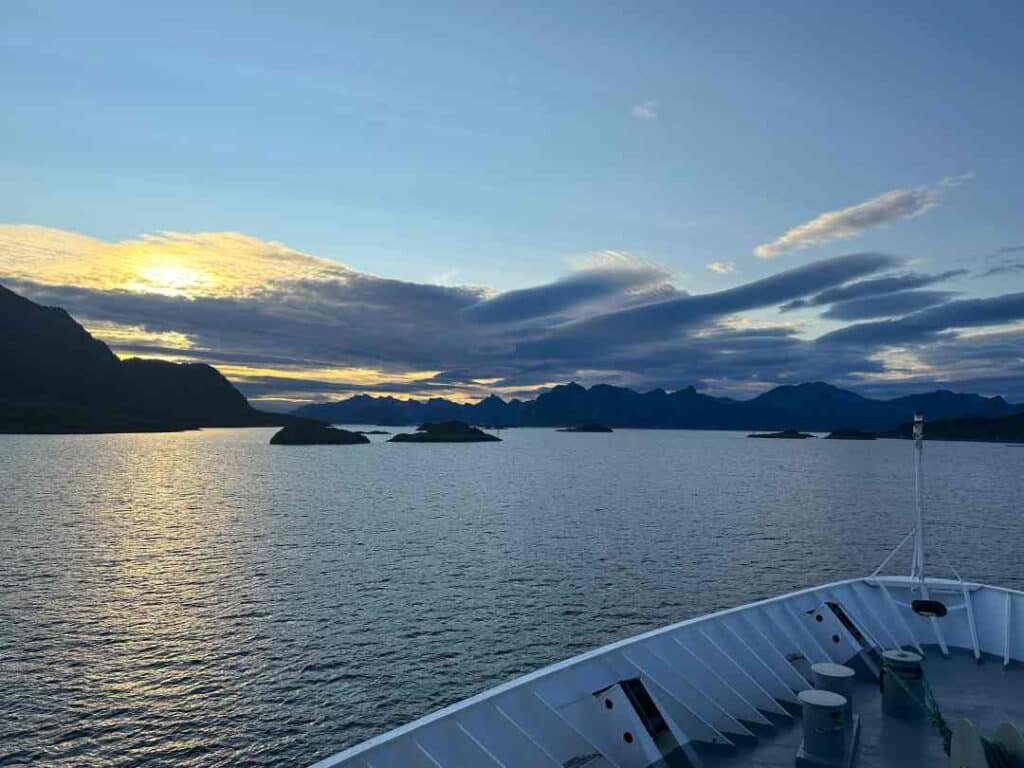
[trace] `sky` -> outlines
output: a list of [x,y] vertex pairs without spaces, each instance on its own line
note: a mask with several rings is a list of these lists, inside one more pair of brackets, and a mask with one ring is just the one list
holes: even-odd
[[43,303],[63,306],[119,354],[213,363],[260,406],[280,408],[362,392],[475,399],[490,392],[521,397],[567,380],[747,396],[776,384],[820,379],[880,397],[942,387],[1024,400],[1024,63],[1019,40],[1024,4],[1008,3],[488,3],[117,3],[13,2],[4,5],[0,64],[0,283]]

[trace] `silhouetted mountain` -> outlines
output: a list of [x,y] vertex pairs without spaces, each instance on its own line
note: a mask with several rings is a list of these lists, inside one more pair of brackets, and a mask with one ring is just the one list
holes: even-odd
[[893,405],[919,413],[927,420],[932,420],[973,416],[992,418],[1014,414],[1024,409],[1019,405],[1012,405],[1000,396],[984,397],[976,394],[956,393],[946,390],[939,390],[929,393],[902,397],[889,401]]
[[256,411],[233,385],[211,366],[139,359],[119,360],[106,345],[89,334],[62,309],[38,305],[0,285],[0,432],[36,433],[140,431],[165,431],[210,426],[269,426],[294,422],[296,418]]
[[507,402],[493,394],[475,404],[463,404],[437,398],[424,401],[360,395],[336,402],[303,406],[293,414],[340,424],[375,424],[398,425],[455,419],[485,426],[527,426],[566,427],[594,421],[616,428],[660,428],[833,431],[850,429],[875,431],[891,429],[911,419],[915,411],[922,411],[927,419],[951,413],[974,414],[980,410],[1019,409],[1000,399],[941,391],[885,401],[867,398],[822,382],[777,387],[750,400],[742,401],[699,393],[692,386],[672,392],[658,389],[643,393],[620,387],[599,384],[588,389],[574,382],[557,386],[533,400]]
[[873,400],[823,382],[815,382],[796,385],[779,386],[756,397],[747,404],[757,410],[761,419],[767,418],[771,425],[765,428],[785,429],[796,426],[803,430],[826,431],[846,427],[877,429],[898,423],[907,418],[907,410],[883,401]]
[[[1024,443],[1024,412],[995,418],[972,417],[941,419],[925,423],[924,436],[926,440],[966,441],[1016,443]],[[907,422],[890,431],[882,433],[878,436],[910,439],[912,435],[912,422]]]

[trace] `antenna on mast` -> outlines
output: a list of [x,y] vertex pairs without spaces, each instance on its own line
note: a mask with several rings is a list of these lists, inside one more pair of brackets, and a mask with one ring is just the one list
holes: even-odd
[[931,618],[933,622],[947,614],[947,607],[940,601],[930,599],[925,577],[925,546],[921,497],[924,419],[921,414],[915,413],[913,423],[913,434],[915,459],[914,468],[915,518],[913,559],[911,577],[919,582],[921,598],[912,601],[912,609],[919,615]]
[[913,432],[915,459],[914,463],[915,531],[911,578],[917,579],[924,587],[925,560],[923,518],[921,499],[921,481],[923,446],[923,434],[924,424],[922,415],[915,412],[913,422]]
[[[916,614],[933,620],[947,615],[948,610],[944,603],[930,598],[925,575],[925,548],[921,494],[924,420],[920,414],[914,413],[912,434],[915,454],[914,475],[915,525],[899,544],[895,547],[872,574],[874,578],[905,545],[913,537],[912,565],[910,579],[917,582],[915,589],[920,589],[920,597],[912,600],[911,607]],[[967,589],[960,578],[961,590]]]

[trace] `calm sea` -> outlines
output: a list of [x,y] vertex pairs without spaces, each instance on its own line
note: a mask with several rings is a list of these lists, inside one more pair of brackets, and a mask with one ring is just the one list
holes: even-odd
[[[348,745],[526,671],[648,628],[815,583],[869,573],[911,526],[912,460],[909,442],[755,441],[734,433],[624,430],[605,436],[528,429],[503,432],[504,443],[468,445],[394,445],[342,447],[270,447],[268,430],[211,430],[187,434],[0,437],[0,765],[149,766],[304,766]],[[1001,445],[928,443],[925,450],[930,543],[941,545],[956,568],[973,579],[1024,589],[1024,449]]]

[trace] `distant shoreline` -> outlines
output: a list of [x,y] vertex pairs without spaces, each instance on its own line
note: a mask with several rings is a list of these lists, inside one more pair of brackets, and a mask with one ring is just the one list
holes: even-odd
[[[261,429],[272,430],[278,428],[273,425],[239,425],[237,426],[207,426],[157,430],[153,429],[89,431],[52,431],[20,432],[0,430],[0,438],[9,437],[53,437],[105,435],[183,434],[216,430],[242,430]],[[629,427],[617,428],[613,432],[663,432],[712,433],[726,433],[746,438],[748,431],[739,429],[714,429],[675,427]],[[925,441],[931,443],[954,443],[1001,444],[1010,447],[1024,447],[1024,439],[1012,440],[998,438],[931,436],[925,434]],[[809,442],[834,443],[841,442],[871,442],[863,440],[826,439],[827,433],[819,432],[811,436],[820,439]],[[906,441],[910,436],[880,434],[873,437],[873,441]],[[557,429],[549,427],[517,427],[516,430],[557,432]],[[332,424],[336,427],[372,426],[374,425]],[[388,440],[372,441],[372,443],[387,444]],[[797,440],[794,442],[808,442],[807,440]]]

